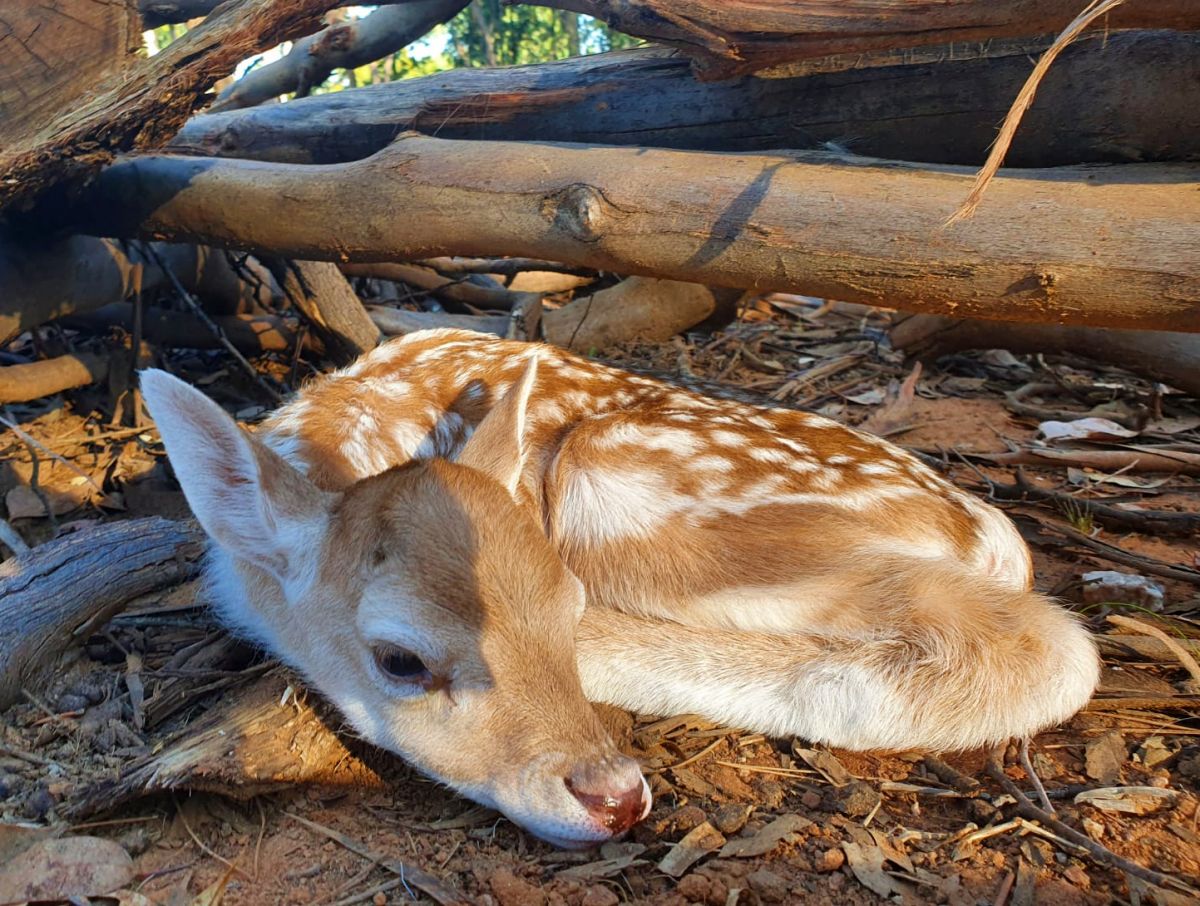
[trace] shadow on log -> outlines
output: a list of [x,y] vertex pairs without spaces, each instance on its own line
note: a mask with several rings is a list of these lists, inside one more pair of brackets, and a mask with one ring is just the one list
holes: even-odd
[[[184,126],[170,147],[189,153],[297,163],[336,163],[370,156],[406,130],[470,140],[561,141],[722,151],[752,151],[816,148],[833,141],[860,155],[900,160],[973,165],[982,163],[1001,121],[1031,69],[1030,55],[1044,48],[1045,42],[1025,40],[891,55],[879,63],[858,56],[820,62],[834,72],[802,64],[770,74],[711,84],[695,80],[686,61],[660,48],[645,48],[524,67],[459,70],[252,109],[197,116]],[[1067,48],[1045,78],[1006,158],[1009,167],[1042,167],[1094,162],[1137,162],[1200,158],[1200,132],[1194,128],[1194,111],[1200,107],[1200,35],[1169,32],[1132,32],[1086,38]]]
[[623,273],[763,291],[774,290],[936,314],[1158,330],[1200,331],[1200,167],[1150,164],[1001,172],[977,218],[945,228],[944,223],[968,192],[974,174],[960,169],[923,167],[817,153],[742,155],[570,145],[464,142],[408,135],[366,160],[324,167],[150,155],[120,162],[101,174],[77,209],[86,230],[108,235],[153,235],[311,259],[398,261],[442,255],[536,256]]
[[153,517],[83,527],[0,564],[0,709],[19,699],[22,688],[37,693],[54,679],[64,660],[95,631],[132,599],[196,575],[202,543],[198,527]]

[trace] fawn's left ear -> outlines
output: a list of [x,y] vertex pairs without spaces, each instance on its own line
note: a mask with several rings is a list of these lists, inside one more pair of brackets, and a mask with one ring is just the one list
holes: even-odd
[[227,413],[202,393],[169,374],[158,370],[147,370],[140,373],[140,385],[149,410],[159,430],[175,472],[191,508],[209,536],[232,555],[269,571],[287,590],[306,583],[317,560],[313,552],[321,542],[334,496],[320,490],[306,477],[259,440],[241,429]]
[[515,493],[527,456],[525,440],[526,418],[529,398],[536,376],[538,362],[536,353],[531,356],[520,378],[484,418],[464,447],[456,462],[481,472],[495,479],[507,489],[511,495]]

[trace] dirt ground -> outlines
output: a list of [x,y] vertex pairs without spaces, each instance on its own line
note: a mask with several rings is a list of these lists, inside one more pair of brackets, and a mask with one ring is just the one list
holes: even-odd
[[[113,841],[134,860],[122,903],[211,904],[464,902],[505,906],[827,903],[1072,904],[1196,902],[1183,886],[1156,891],[1045,821],[1031,820],[989,771],[985,752],[862,754],[813,748],[802,740],[770,739],[685,716],[604,714],[619,740],[645,764],[656,799],[652,814],[623,841],[581,854],[558,851],[391,760],[334,734],[338,721],[303,692],[295,679],[222,633],[204,609],[204,593],[194,582],[138,600],[88,641],[83,654],[54,687],[0,713],[0,819]],[[1089,436],[1058,449],[1124,449],[1139,442],[1200,451],[1200,404],[1160,386],[1072,357],[1018,357],[995,351],[954,355],[924,369],[904,393],[909,367],[882,343],[882,322],[786,302],[757,304],[724,331],[606,354],[613,363],[700,378],[878,430],[931,458],[957,483],[1004,506],[1032,543],[1039,587],[1062,597],[1104,634],[1105,675],[1097,703],[1064,726],[1031,740],[1028,760],[1062,823],[1131,862],[1200,888],[1200,683],[1176,652],[1197,652],[1200,566],[1194,534],[1160,535],[1130,528],[1143,510],[1200,513],[1200,489],[1192,476],[1102,471],[1066,464],[1024,468],[1024,481],[1059,498],[1011,502],[1003,490],[1017,482],[1014,466],[985,458],[1037,447],[1040,424],[1103,416],[1126,427],[1129,437]],[[57,512],[60,532],[72,521],[188,514],[152,429],[115,429],[96,416],[105,404],[99,391],[10,409],[35,446],[7,431],[0,440],[0,484],[10,521],[32,542],[55,532],[29,479],[38,462],[38,489]],[[247,753],[233,741],[171,790],[163,789],[161,760],[200,726],[256,695],[295,721],[273,741],[289,762],[317,761],[284,781],[239,785],[234,776],[249,758],[269,759],[264,736]],[[205,388],[241,418],[254,419],[264,411],[245,377],[216,353],[175,353],[169,367],[187,377],[216,376]],[[1014,744],[1005,755],[1003,773],[1036,803],[1035,786]],[[8,829],[0,853],[29,852],[45,832]],[[1082,575],[1107,569],[1139,578],[1124,587]],[[259,368],[285,376],[292,363],[263,359]],[[1112,614],[1133,618],[1142,629],[1108,623]],[[1098,502],[1119,513],[1112,518],[1089,511]],[[1053,385],[1037,393],[1013,393],[1034,384]]]

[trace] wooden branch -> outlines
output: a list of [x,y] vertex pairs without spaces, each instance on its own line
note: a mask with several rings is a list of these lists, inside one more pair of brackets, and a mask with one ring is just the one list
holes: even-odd
[[80,644],[131,599],[195,575],[202,547],[201,534],[194,526],[154,517],[86,526],[0,564],[0,707],[6,707],[19,698],[22,688],[37,693],[55,678],[63,657]]
[[[260,355],[270,352],[284,352],[293,348],[298,336],[293,323],[274,315],[239,314],[213,317],[214,321],[239,351],[247,355]],[[221,348],[220,342],[200,319],[185,312],[167,310],[155,307],[146,307],[143,317],[143,337],[156,346],[201,349]],[[62,326],[95,334],[105,332],[115,327],[130,331],[133,323],[133,305],[129,303],[115,303],[92,312],[66,316],[58,321]]]
[[[299,163],[336,163],[370,156],[406,130],[469,140],[563,141],[721,151],[812,149],[833,141],[858,154],[897,160],[973,165],[982,164],[1001,120],[1031,68],[1030,57],[1045,48],[1045,41],[1017,40],[912,50],[866,58],[858,54],[790,66],[765,77],[706,84],[693,78],[686,60],[658,48],[643,48],[526,67],[468,69],[306,98],[290,103],[195,117],[185,125],[171,146],[186,153]],[[1095,162],[1143,162],[1200,158],[1200,131],[1190,128],[1193,110],[1200,109],[1200,35],[1165,32],[1134,32],[1084,38],[1067,49],[1049,72],[1010,149],[1007,162],[1014,167],[1043,167]]]
[[286,296],[315,328],[332,356],[342,364],[347,364],[378,345],[380,334],[363,307],[362,303],[336,265],[320,261],[275,261],[269,263]]
[[448,141],[409,135],[367,160],[327,167],[158,156],[127,159],[105,171],[75,209],[90,230],[117,236],[137,233],[263,250],[304,259],[407,260],[442,255],[505,255],[545,257],[590,267],[712,285],[782,291],[919,311],[1006,320],[1067,322],[1110,327],[1200,331],[1200,169],[1185,164],[1019,171],[998,178],[980,217],[944,230],[941,224],[965,194],[971,174],[955,168],[926,168],[822,154],[740,155],[581,146]]
[[[26,236],[24,241],[0,238],[0,346],[22,332],[59,317],[87,312],[130,297],[137,286],[137,273],[140,268],[140,286],[145,295],[167,286],[167,277],[139,243],[128,246],[116,241],[76,235],[57,240]],[[228,262],[226,253],[192,245],[153,243],[153,251],[167,263],[188,290],[200,296],[214,312],[229,314],[271,303],[274,291],[264,271],[267,282],[254,286],[240,278]]]
[[282,701],[290,679],[281,671],[235,693],[188,727],[184,735],[161,750],[126,766],[115,780],[103,780],[80,792],[66,807],[66,814],[75,821],[152,793],[179,790],[201,790],[241,799],[302,783],[364,787],[381,787],[379,776],[352,754],[331,727],[340,726],[340,719],[324,706],[320,710],[294,699]]
[[138,9],[145,29],[153,29],[164,25],[185,23],[190,20],[205,17],[224,0],[138,0]]
[[1166,383],[1195,396],[1200,396],[1200,337],[1190,334],[1153,331],[1127,331],[1048,324],[999,323],[972,319],[958,319],[929,315],[915,315],[899,321],[890,329],[890,339],[894,347],[914,356],[930,358],[965,349],[1002,348],[1021,353],[1067,352],[1121,367]]
[[633,341],[664,341],[708,318],[717,309],[717,301],[712,290],[698,284],[641,277],[630,277],[611,287],[573,301],[567,306],[544,314],[546,340],[556,345],[583,351],[607,349],[617,343]]
[[[230,74],[239,62],[259,50],[318,28],[321,17],[337,0],[242,0],[224,4],[207,20],[153,57],[146,58],[101,86],[93,86],[79,103],[68,105],[54,121],[39,121],[19,136],[9,135],[0,156],[0,213],[25,207],[50,186],[68,177],[81,179],[106,164],[115,152],[160,146],[173,135],[216,81]],[[64,48],[63,65],[73,65],[68,48]]]
[[421,265],[386,262],[376,262],[367,264],[343,264],[341,270],[348,276],[369,277],[400,282],[429,292],[438,299],[480,309],[509,310],[522,301],[522,294],[498,287],[443,276],[431,267]]
[[368,64],[396,52],[424,35],[433,27],[450,19],[466,6],[468,0],[416,0],[402,5],[381,7],[363,18],[336,24],[296,42],[283,58],[253,69],[222,92],[212,110],[247,108],[287,93],[295,92],[302,97],[308,95],[313,87],[318,86],[337,68],[350,69]]
[[[797,0],[764,4],[761,0],[528,0],[528,4],[570,10],[599,18],[623,33],[676,46],[693,59],[695,67],[708,78],[721,78],[761,69],[778,63],[842,53],[862,53],[895,47],[900,35],[908,46],[916,46],[1060,32],[1082,9],[1079,0],[913,0]],[[1141,0],[1120,7],[1097,26],[1104,29],[1151,28],[1200,29],[1200,7],[1189,0]]]
[[87,353],[64,355],[42,361],[0,367],[0,404],[29,401],[103,380],[108,376],[109,362],[108,357]]

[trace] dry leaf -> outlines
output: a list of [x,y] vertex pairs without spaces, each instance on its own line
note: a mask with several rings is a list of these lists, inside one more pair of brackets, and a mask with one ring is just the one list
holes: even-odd
[[884,854],[883,850],[877,846],[864,845],[847,841],[841,844],[852,872],[858,881],[874,893],[886,899],[899,895],[905,903],[914,902],[914,892],[911,886],[893,877],[883,870]]
[[658,864],[658,868],[666,874],[675,878],[681,877],[693,864],[706,855],[722,847],[727,839],[709,823],[705,821],[692,830],[671,849]]
[[829,782],[835,786],[841,787],[847,784],[855,778],[832,753],[825,750],[817,750],[801,748],[793,744],[792,753],[803,760],[812,768],[817,771]]
[[1126,439],[1137,436],[1139,432],[1126,429],[1112,420],[1095,417],[1088,417],[1067,422],[1059,421],[1046,421],[1039,424],[1039,433],[1042,438],[1051,443],[1067,440],[1115,440]]
[[812,824],[810,820],[799,815],[789,814],[780,817],[770,823],[751,836],[736,838],[728,841],[720,851],[720,858],[741,857],[751,857],[763,855],[771,851],[792,835]]
[[17,903],[33,900],[62,900],[74,897],[91,897],[109,893],[124,886],[134,875],[133,862],[124,849],[113,841],[95,837],[80,836],[38,841],[0,869],[0,904]]

